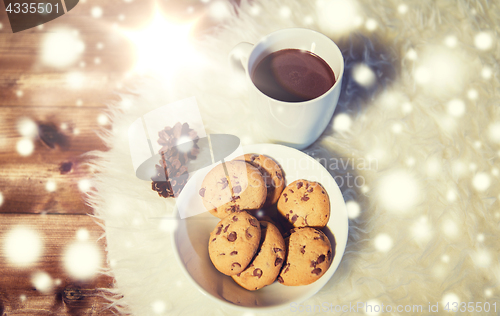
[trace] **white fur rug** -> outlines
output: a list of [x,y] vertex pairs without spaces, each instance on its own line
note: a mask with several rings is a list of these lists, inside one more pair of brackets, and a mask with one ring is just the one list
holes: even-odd
[[184,66],[182,73],[173,78],[137,79],[121,102],[110,106],[113,131],[102,136],[111,150],[95,154],[95,190],[88,199],[98,217],[104,221],[110,274],[116,278],[116,295],[110,297],[113,306],[121,312],[135,315],[198,314],[210,315],[235,314],[233,310],[222,308],[197,291],[182,274],[174,258],[170,244],[168,220],[160,221],[157,217],[172,216],[174,202],[164,200],[151,190],[150,184],[135,177],[128,146],[127,129],[136,118],[160,106],[192,96],[196,97],[207,133],[229,133],[239,136],[245,144],[266,142],[255,123],[248,123],[252,113],[243,84],[228,71],[227,58],[229,50],[240,41],[255,42],[264,35],[278,29],[298,26],[319,30],[336,41],[344,54],[346,65],[342,94],[331,124],[320,139],[305,151],[326,165],[339,184],[347,204],[350,218],[347,249],[339,268],[328,284],[300,308],[319,304],[346,305],[362,302],[392,308],[395,315],[397,305],[422,305],[423,314],[430,313],[429,306],[439,303],[439,313],[443,313],[446,302],[469,302],[498,302],[500,298],[499,185],[500,138],[499,75],[500,46],[497,42],[500,17],[499,2],[480,0],[348,1],[334,0],[262,0],[242,3],[238,13],[227,18],[217,33],[198,42],[197,50],[204,58],[203,62]]

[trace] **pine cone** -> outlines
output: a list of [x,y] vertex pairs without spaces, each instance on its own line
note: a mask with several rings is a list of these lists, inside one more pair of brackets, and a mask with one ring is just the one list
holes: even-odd
[[[189,128],[188,122],[183,124],[177,122],[172,129],[168,126],[163,130],[158,133],[159,137],[158,142],[162,147],[159,152],[162,158],[156,166],[156,176],[152,177],[152,189],[158,192],[159,195],[165,198],[177,196],[186,184],[189,176],[187,166],[190,161],[196,159],[199,152],[199,148],[197,144],[199,138],[194,130]],[[177,143],[182,137],[185,144],[184,137],[186,141],[191,140],[193,145],[188,152],[183,152],[178,150]]]

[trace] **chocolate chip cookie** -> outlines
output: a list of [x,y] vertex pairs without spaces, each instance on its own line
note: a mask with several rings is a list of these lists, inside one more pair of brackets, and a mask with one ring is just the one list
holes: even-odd
[[271,223],[266,221],[260,221],[261,231],[261,244],[257,254],[247,268],[242,272],[232,276],[234,281],[247,290],[256,290],[273,283],[276,279],[279,273],[285,258],[285,243],[277,227]]
[[302,228],[297,228],[293,229],[291,234],[287,241],[288,251],[287,257],[277,281],[283,284],[290,286],[306,285],[314,282],[320,278],[328,269],[333,259],[333,253],[330,242],[324,233],[313,228],[307,227]]
[[199,194],[202,198],[205,208],[216,217],[223,218],[230,214],[243,210],[257,209],[263,206],[265,202],[267,191],[263,177],[260,171],[255,167],[244,161],[231,161],[220,164],[215,167],[207,174],[202,183]]
[[242,272],[248,266],[258,249],[261,238],[261,228],[257,219],[244,211],[236,212],[228,216],[221,220],[210,234],[209,245],[209,256],[216,269],[222,273],[228,275],[235,275]]
[[266,201],[264,207],[275,204],[278,200],[285,186],[285,181],[283,172],[279,164],[275,160],[270,157],[264,155],[252,154],[246,154],[243,156],[239,156],[233,160],[242,160],[246,161],[251,164],[258,169],[262,173],[267,190],[267,194]]
[[278,211],[283,219],[294,227],[309,227],[322,228],[327,225],[330,214],[330,202],[328,194],[320,183],[300,179],[293,182],[284,189],[280,197],[277,205]]

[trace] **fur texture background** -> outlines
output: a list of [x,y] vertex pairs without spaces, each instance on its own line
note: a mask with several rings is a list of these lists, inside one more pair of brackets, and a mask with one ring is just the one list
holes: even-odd
[[[266,0],[243,2],[237,13],[226,19],[221,29],[195,44],[206,60],[201,64],[188,66],[170,82],[159,78],[138,78],[119,103],[110,105],[110,117],[113,122],[112,132],[101,135],[111,150],[94,153],[95,190],[87,199],[103,222],[108,245],[107,258],[116,281],[116,292],[109,295],[111,305],[121,312],[136,315],[176,314],[233,315],[233,310],[225,310],[197,291],[181,273],[172,253],[169,235],[170,221],[157,219],[163,216],[173,216],[173,202],[161,199],[150,188],[150,184],[135,177],[130,158],[127,136],[128,126],[141,115],[160,106],[195,95],[208,133],[231,133],[240,137],[244,144],[267,142],[256,123],[249,123],[253,113],[248,101],[245,86],[227,67],[227,54],[240,41],[256,42],[267,33],[286,27],[307,27],[323,32],[336,41],[344,55],[346,68],[341,97],[332,121],[319,140],[305,151],[324,163],[338,182],[349,210],[349,238],[346,251],[338,270],[328,284],[304,305],[328,303],[335,305],[363,302],[396,306],[421,304],[425,314],[429,304],[439,303],[440,314],[446,301],[473,302],[500,301],[499,193],[500,143],[499,74],[500,46],[496,41],[499,32],[500,6],[498,2],[481,0],[358,1],[353,18],[339,22],[333,10],[337,1]],[[343,23],[351,29],[335,33]]]

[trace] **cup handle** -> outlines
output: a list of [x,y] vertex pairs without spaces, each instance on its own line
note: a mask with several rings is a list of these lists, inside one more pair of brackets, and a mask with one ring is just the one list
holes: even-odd
[[248,59],[252,50],[254,46],[253,44],[246,42],[240,42],[230,51],[229,56],[229,63],[231,68],[236,72],[244,73],[248,71],[247,67],[248,63]]

